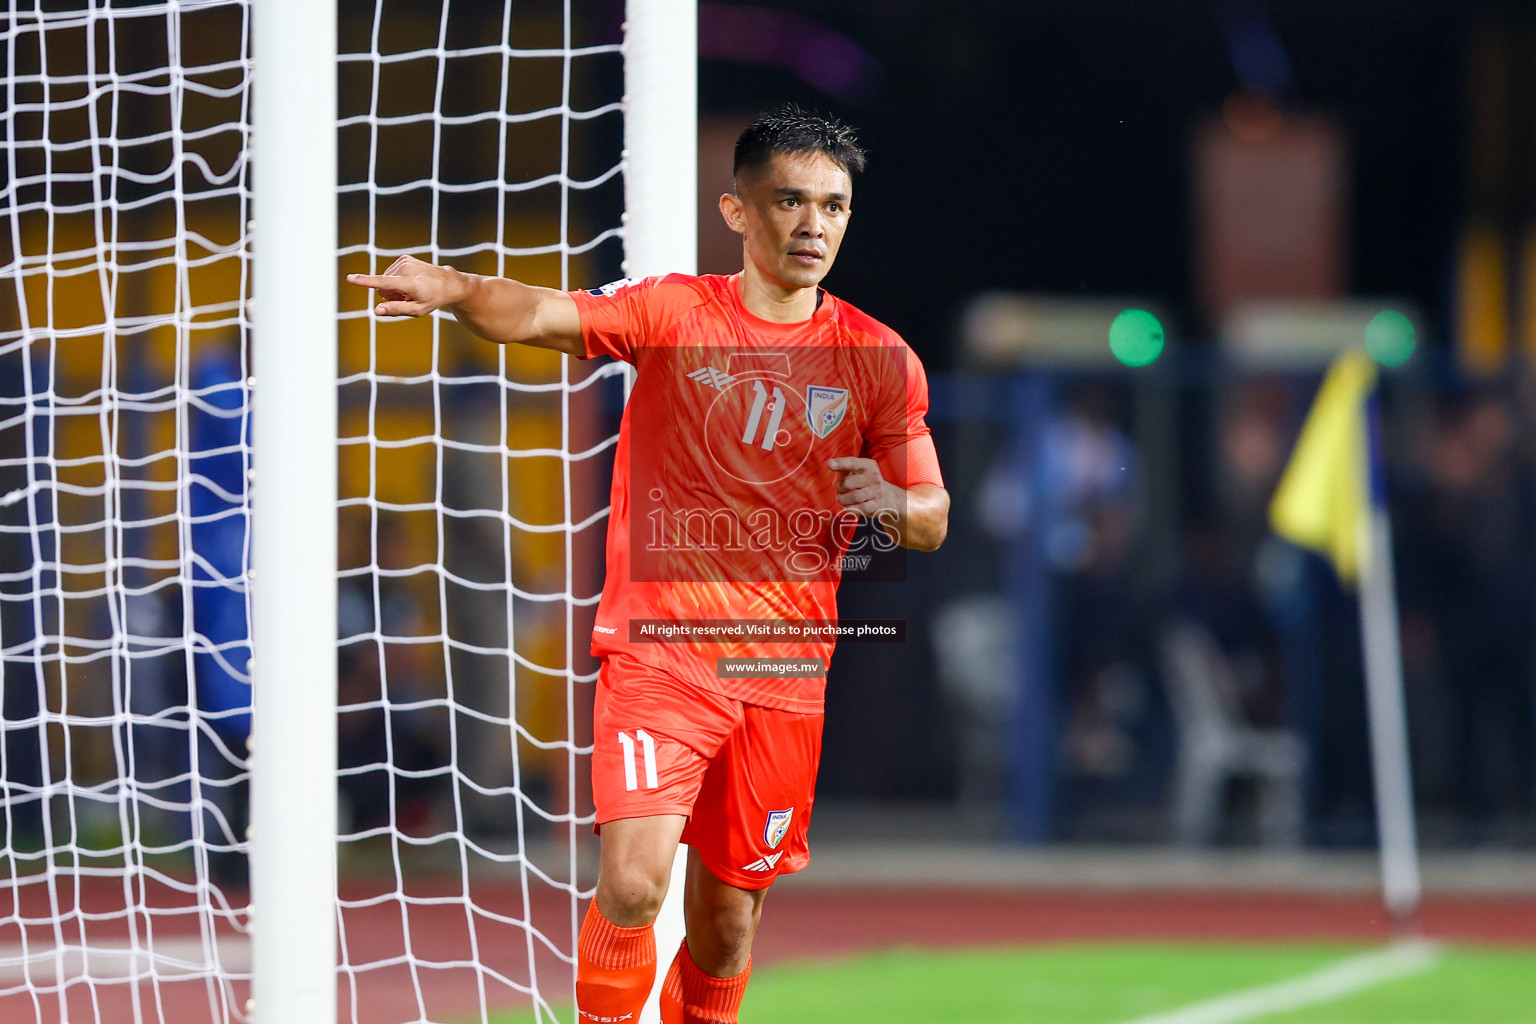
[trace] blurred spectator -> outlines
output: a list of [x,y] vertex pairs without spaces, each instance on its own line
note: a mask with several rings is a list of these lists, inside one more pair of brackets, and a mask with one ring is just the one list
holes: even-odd
[[1289,441],[1285,430],[1292,400],[1283,382],[1271,376],[1238,381],[1223,390],[1216,438],[1218,445],[1218,501],[1225,517],[1238,529],[1236,540],[1242,552],[1252,555],[1254,547],[1269,535],[1268,506],[1289,455]]
[[1531,532],[1532,504],[1521,460],[1517,458],[1515,421],[1509,401],[1490,390],[1443,396],[1419,449],[1420,475],[1406,490],[1396,522],[1406,673],[1410,689],[1410,717],[1423,811],[1435,817],[1461,817],[1470,831],[1456,838],[1477,841],[1497,840],[1500,828],[1530,810],[1532,633]]
[[1041,449],[1040,527],[1047,558],[1058,574],[1061,656],[1071,707],[1063,738],[1062,755],[1075,774],[1111,780],[1126,775],[1136,762],[1135,725],[1146,704],[1144,680],[1139,669],[1137,607],[1131,598],[1132,548],[1137,526],[1137,454],[1117,421],[1115,395],[1104,385],[1082,384],[1068,395],[1063,411],[1047,425]]
[[[1268,568],[1275,552],[1266,510],[1288,453],[1284,428],[1291,400],[1282,382],[1274,377],[1233,380],[1220,392],[1216,414],[1213,507],[1187,524],[1183,532],[1182,571],[1161,624],[1164,681],[1179,722],[1179,755],[1175,781],[1177,833],[1186,843],[1241,838],[1250,834],[1244,811],[1259,797],[1254,818],[1263,841],[1291,843],[1300,839],[1300,785],[1306,758],[1299,736],[1283,728],[1286,718],[1281,669],[1281,644],[1268,606],[1272,600]],[[1222,740],[1256,749],[1229,752],[1207,765],[1201,755],[1214,722]],[[1258,791],[1227,787],[1230,779],[1258,780]],[[1221,710],[1219,714],[1190,716],[1193,705]],[[1263,743],[1274,748],[1268,758],[1251,757]]]
[[1134,498],[1138,463],[1134,449],[1116,421],[1116,398],[1104,385],[1082,384],[1069,394],[1063,411],[1047,424],[1041,446],[1040,495],[1036,496],[1042,514],[1039,524],[1048,559],[1056,570],[1068,575],[1102,579],[1124,570],[1135,523]]
[[1105,384],[1084,381],[1071,388],[1045,423],[1039,441],[1039,462],[1027,479],[1017,457],[1005,459],[991,469],[978,497],[978,513],[983,526],[1005,544],[1021,543],[1034,530],[1031,542],[1040,544],[1055,586],[1056,654],[1063,703],[1067,705],[1059,755],[1069,775],[1096,780],[1119,780],[1131,774],[1140,754],[1135,736],[1148,705],[1140,647],[1142,640],[1139,610],[1132,595],[1133,546],[1137,536],[1139,459],[1117,419],[1118,395]]
[[1253,725],[1279,725],[1284,717],[1279,671],[1280,648],[1272,624],[1255,586],[1258,545],[1240,540],[1240,528],[1230,520],[1210,518],[1195,522],[1185,534],[1185,569],[1174,603],[1178,611],[1196,621],[1208,632],[1231,663],[1237,692],[1231,695],[1244,719]]
[[1280,669],[1280,644],[1269,610],[1275,542],[1270,531],[1267,509],[1289,453],[1286,429],[1290,398],[1282,381],[1271,376],[1236,381],[1223,391],[1216,432],[1216,512],[1198,518],[1185,529],[1183,571],[1174,604],[1208,630],[1233,664],[1241,713],[1255,726],[1279,725],[1285,716]]
[[374,572],[341,577],[338,600],[340,647],[338,674],[338,761],[344,809],[343,833],[353,833],[390,824],[406,834],[421,835],[430,829],[434,807],[447,787],[447,776],[438,771],[449,763],[449,724],[446,706],[430,684],[433,674],[424,662],[436,646],[406,641],[428,632],[422,605],[410,588],[411,578],[384,575],[377,570],[399,570],[415,565],[403,530],[389,518],[379,517],[376,530],[378,561],[373,564],[368,553],[368,532],[343,532],[347,566],[370,565]]

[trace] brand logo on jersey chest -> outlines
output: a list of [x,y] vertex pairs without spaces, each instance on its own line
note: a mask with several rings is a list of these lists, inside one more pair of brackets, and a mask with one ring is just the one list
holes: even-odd
[[688,378],[706,386],[722,391],[736,381],[736,377],[720,371],[711,367],[706,366],[697,369],[687,374]]
[[809,385],[806,391],[806,413],[809,427],[818,438],[826,438],[844,419],[848,408],[848,389],[816,385]]

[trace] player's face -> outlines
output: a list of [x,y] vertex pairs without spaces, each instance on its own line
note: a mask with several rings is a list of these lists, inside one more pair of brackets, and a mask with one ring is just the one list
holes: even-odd
[[739,195],[722,197],[722,209],[730,226],[744,236],[745,260],[769,283],[788,291],[813,288],[825,277],[834,262],[850,216],[851,180],[846,170],[824,153],[777,154],[767,168],[739,184]]

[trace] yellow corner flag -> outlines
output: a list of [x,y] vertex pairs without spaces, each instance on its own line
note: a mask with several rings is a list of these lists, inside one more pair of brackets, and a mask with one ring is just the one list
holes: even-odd
[[1376,364],[1363,350],[1349,350],[1334,359],[1306,419],[1290,461],[1282,477],[1270,507],[1270,522],[1276,534],[1328,557],[1345,583],[1356,583],[1369,556],[1362,549],[1362,518],[1370,514],[1369,428],[1366,417],[1366,402],[1376,381]]

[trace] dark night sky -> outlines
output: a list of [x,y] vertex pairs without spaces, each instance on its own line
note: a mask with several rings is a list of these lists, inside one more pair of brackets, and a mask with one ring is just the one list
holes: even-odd
[[856,193],[856,219],[829,287],[899,329],[932,366],[949,363],[956,309],[967,295],[985,288],[1150,297],[1177,311],[1173,331],[1197,337],[1205,331],[1192,312],[1187,150],[1191,125],[1216,111],[1238,81],[1217,11],[1237,7],[1264,11],[1290,62],[1290,108],[1332,114],[1345,125],[1351,155],[1351,292],[1410,296],[1429,310],[1432,335],[1443,338],[1450,246],[1459,215],[1464,145],[1467,5],[1448,0],[1276,0],[1264,6],[1193,0],[982,0],[942,3],[919,0],[781,0],[755,5],[803,15],[851,39],[871,55],[882,73],[867,97],[834,99],[790,70],[709,57],[710,8],[744,8],[745,4],[706,5],[701,18],[701,114],[737,113],[792,99],[836,112],[861,128],[872,162]]

